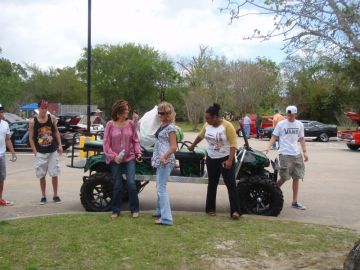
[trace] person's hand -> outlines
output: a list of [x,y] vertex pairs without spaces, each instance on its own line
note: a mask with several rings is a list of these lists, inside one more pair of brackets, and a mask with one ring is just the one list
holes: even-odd
[[136,161],[138,162],[142,162],[142,154],[136,154]]
[[306,153],[306,152],[303,153],[304,160],[306,163],[309,159],[307,154]]
[[165,156],[165,155],[160,158],[161,163],[165,165],[169,163],[169,162]]
[[134,122],[138,122],[139,120],[139,114],[135,111],[133,111],[133,114],[132,119]]
[[114,161],[116,162],[114,163],[120,164],[121,162],[121,158],[119,156],[115,156]]
[[18,159],[17,158],[15,151],[13,154],[12,152],[12,159],[11,157],[10,161],[14,162]]
[[233,160],[228,159],[222,163],[223,168],[227,169],[227,170],[231,169],[233,161]]
[[190,151],[194,151],[194,146],[192,145],[190,146],[189,146],[186,148]]
[[268,147],[262,151],[266,154],[268,154],[269,150],[270,152],[270,147]]
[[63,151],[62,145],[59,145],[58,148],[58,152],[60,156],[62,155]]

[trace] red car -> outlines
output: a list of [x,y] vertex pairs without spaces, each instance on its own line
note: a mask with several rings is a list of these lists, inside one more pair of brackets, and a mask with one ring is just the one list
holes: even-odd
[[349,149],[355,151],[359,149],[360,147],[360,113],[350,112],[345,113],[345,115],[352,120],[358,124],[358,126],[357,130],[343,130],[338,132],[337,135],[338,139],[345,141]]
[[[259,127],[263,129],[267,127],[272,127],[272,122],[273,116],[262,116],[262,120],[261,127]],[[255,114],[251,114],[250,117],[251,121],[250,128],[250,136],[256,136],[256,116]],[[240,137],[242,137],[242,133],[240,129],[240,127],[239,126],[236,130],[237,135]],[[242,117],[241,122],[244,126],[244,120]]]

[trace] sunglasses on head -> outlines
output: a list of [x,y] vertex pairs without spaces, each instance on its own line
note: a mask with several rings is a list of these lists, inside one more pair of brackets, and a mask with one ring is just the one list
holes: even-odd
[[158,114],[161,115],[166,115],[168,113],[166,112],[162,112],[158,111]]

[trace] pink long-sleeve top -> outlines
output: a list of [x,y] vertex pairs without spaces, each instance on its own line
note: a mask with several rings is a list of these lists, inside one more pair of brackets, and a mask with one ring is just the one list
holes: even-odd
[[141,150],[140,145],[138,134],[137,134],[134,122],[130,120],[125,126],[121,127],[116,127],[113,122],[114,121],[109,121],[106,125],[104,136],[103,149],[106,156],[106,164],[112,162],[117,155],[123,150],[125,150],[125,155],[121,162],[121,163],[129,161],[135,159],[137,155],[141,154]]

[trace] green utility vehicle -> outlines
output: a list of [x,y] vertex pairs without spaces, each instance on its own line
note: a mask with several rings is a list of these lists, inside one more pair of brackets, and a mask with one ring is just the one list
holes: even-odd
[[[265,154],[250,147],[246,138],[244,136],[245,145],[237,150],[236,157],[236,178],[242,214],[250,214],[270,216],[276,216],[280,214],[283,206],[283,195],[281,190],[276,184],[278,169],[277,160],[270,161]],[[102,151],[102,141],[87,141],[80,150],[89,152],[91,151],[96,154],[80,161],[75,160],[75,150],[80,148],[73,146],[71,162],[70,167],[83,169],[89,175],[83,176],[83,183],[80,192],[80,199],[82,204],[87,211],[97,212],[110,211],[112,196],[113,184],[114,180],[111,174],[110,167],[105,161],[105,157]],[[205,167],[206,151],[202,148],[198,147],[192,152],[187,151],[187,147],[192,142],[182,141],[178,141],[178,150],[175,154],[177,161],[177,165],[172,172],[169,178],[169,182],[184,183],[193,183],[208,184],[207,172]],[[151,166],[152,148],[142,148],[143,157],[141,162],[137,162],[135,180],[136,180],[138,192],[141,192],[150,181],[156,181],[156,169]],[[123,184],[123,200],[128,201],[127,185]],[[272,165],[272,172],[265,168]],[[126,181],[125,174],[122,181]],[[178,133],[177,139],[181,139]],[[224,184],[221,179],[220,184]]]

